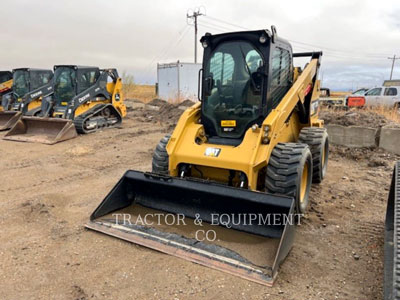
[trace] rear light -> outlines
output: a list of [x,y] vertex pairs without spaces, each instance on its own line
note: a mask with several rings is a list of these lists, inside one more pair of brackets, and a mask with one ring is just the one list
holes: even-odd
[[309,84],[304,91],[304,96],[307,96],[309,92],[310,92],[312,88],[311,84]]
[[347,102],[347,106],[350,107],[363,107],[365,104],[365,98],[363,97],[359,97],[360,96],[356,97],[348,97]]

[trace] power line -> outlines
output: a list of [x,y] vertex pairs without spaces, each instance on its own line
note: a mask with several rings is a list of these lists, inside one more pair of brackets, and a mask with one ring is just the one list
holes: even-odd
[[147,66],[146,69],[147,70],[146,75],[148,75],[153,67],[153,62],[162,60],[167,57],[171,50],[177,47],[186,35],[190,27],[187,23],[182,29],[178,31],[179,35],[178,35],[175,43],[172,43],[168,42],[168,43],[164,48],[159,55],[155,56]]
[[[306,46],[310,46],[315,48],[319,48],[323,50],[328,50],[332,52],[338,52],[335,54],[341,55],[356,54],[370,57],[383,59],[383,58],[387,56],[387,54],[375,53],[363,53],[352,51],[336,49],[324,46],[317,45],[309,43],[300,42],[295,40],[288,39],[288,41],[294,44],[298,44]],[[237,28],[243,30],[251,30],[250,28],[244,27],[224,20],[217,18],[209,16],[204,16],[208,19],[228,25],[234,28]],[[231,30],[231,29],[225,26],[224,27],[225,30]],[[351,58],[350,55],[349,58]]]
[[226,31],[222,29],[211,25],[205,24],[202,22],[198,24],[202,27],[204,27],[210,29],[218,31],[216,32],[218,33],[222,33]]
[[208,21],[202,20],[203,21],[199,22],[199,25],[203,25],[206,24],[213,27],[218,28],[216,29],[221,30],[227,32],[234,30],[232,28],[226,27],[223,25],[213,23]]
[[392,56],[394,57],[388,57],[388,59],[392,60],[392,65],[391,69],[390,80],[392,80],[392,77],[394,68],[395,60],[398,59],[400,59],[400,57],[398,58],[396,58],[396,55]]
[[209,16],[206,16],[206,18],[219,22],[224,23],[224,24],[239,28],[245,30],[249,30],[251,29],[241,26],[240,26],[236,24],[231,23],[217,18]]

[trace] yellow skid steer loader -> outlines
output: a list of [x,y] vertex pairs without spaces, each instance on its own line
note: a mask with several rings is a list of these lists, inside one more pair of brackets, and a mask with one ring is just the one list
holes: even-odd
[[[180,118],[172,135],[162,139],[155,149],[151,173],[128,171],[91,215],[88,228],[266,285],[272,285],[277,275],[278,268],[288,254],[293,244],[296,223],[301,219],[294,214],[305,214],[308,205],[311,182],[319,183],[324,178],[327,168],[329,146],[327,133],[318,117],[318,105],[319,83],[317,79],[322,52],[292,53],[291,44],[277,36],[274,26],[271,31],[267,30],[228,33],[215,35],[207,34],[200,39],[204,49],[203,66],[199,76],[201,91],[200,102],[185,111]],[[293,67],[293,57],[311,57],[304,70]]]
[[53,144],[76,137],[78,132],[84,134],[93,132],[103,128],[119,126],[126,114],[126,108],[123,102],[122,91],[122,82],[116,69],[107,69],[101,70],[96,67],[89,67],[70,65],[60,65],[54,67],[53,92],[49,95],[43,98],[39,116],[23,116],[5,136],[4,139],[8,140],[28,142],[37,142],[47,144]]
[[[5,94],[11,91],[11,89],[13,81],[12,78],[13,80],[12,72],[8,71],[0,71],[0,99]],[[3,109],[0,102],[0,111],[4,110]]]
[[42,97],[51,93],[52,91],[52,83],[53,73],[51,70],[26,68],[21,68],[17,69],[14,69],[12,73],[12,85],[10,91],[2,96],[2,105],[3,111],[0,112],[0,130],[7,130],[13,127],[21,117],[23,115],[29,115],[34,116],[39,114],[41,109],[41,103]]

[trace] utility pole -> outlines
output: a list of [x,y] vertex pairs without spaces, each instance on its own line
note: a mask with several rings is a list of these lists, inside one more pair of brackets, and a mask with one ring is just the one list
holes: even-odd
[[392,60],[392,65],[391,69],[390,80],[392,80],[392,77],[394,68],[395,60],[398,59],[400,59],[399,57],[397,59],[396,56],[395,54],[393,57],[388,57],[388,59]]
[[192,15],[189,15],[187,12],[187,19],[193,19],[194,21],[195,34],[194,39],[194,62],[197,63],[197,33],[198,29],[197,22],[197,17],[204,15],[204,14],[199,11],[201,10],[196,10],[198,11],[194,11]]

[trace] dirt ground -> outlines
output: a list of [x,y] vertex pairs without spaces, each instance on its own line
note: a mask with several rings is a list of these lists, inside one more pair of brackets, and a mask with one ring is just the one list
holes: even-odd
[[310,211],[297,230],[293,249],[281,267],[275,286],[270,288],[101,234],[83,228],[90,215],[127,169],[150,171],[153,148],[163,136],[172,130],[174,118],[162,122],[140,104],[132,102],[122,129],[109,129],[54,145],[30,144],[0,140],[1,159],[0,212],[0,299],[247,299],[382,299],[384,215],[393,164],[397,157],[381,151],[350,149],[332,147],[327,178],[323,183],[312,187]]
[[320,117],[325,120],[325,124],[335,124],[345,126],[362,126],[366,127],[379,128],[385,126],[396,127],[400,127],[398,117],[398,113],[395,111],[382,108],[377,108],[375,112],[370,109],[363,110],[359,109],[352,109],[348,111],[339,110],[324,108],[320,113]]

